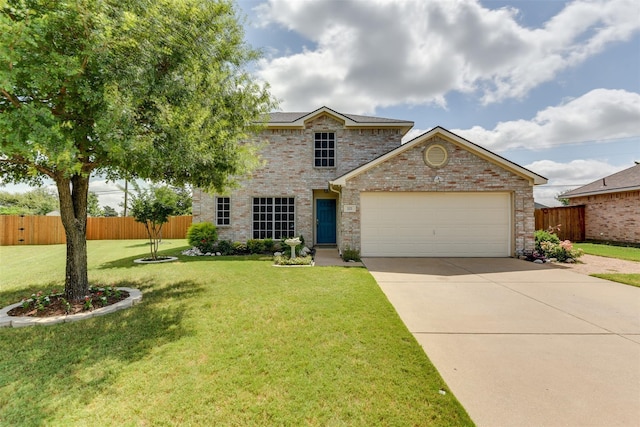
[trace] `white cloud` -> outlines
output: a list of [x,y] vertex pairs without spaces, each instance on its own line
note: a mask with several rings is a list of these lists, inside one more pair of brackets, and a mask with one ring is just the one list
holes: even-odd
[[599,160],[591,159],[580,159],[565,163],[561,163],[550,160],[546,160],[536,161],[524,166],[525,167],[545,177],[549,180],[547,185],[534,187],[534,198],[537,202],[551,207],[560,205],[556,198],[560,194],[564,192],[587,184],[622,170],[631,165],[616,166]]
[[576,66],[614,42],[627,40],[640,29],[636,0],[616,0],[574,1],[539,28],[527,28],[517,22],[517,9],[505,8],[490,10],[473,0],[348,0],[271,0],[258,8],[258,15],[262,25],[277,25],[299,34],[314,44],[314,48],[295,54],[262,60],[258,68],[258,75],[270,83],[273,93],[282,100],[282,109],[289,111],[307,111],[323,104],[352,113],[373,113],[377,108],[403,104],[445,104],[445,95],[451,91],[477,93],[484,103],[497,102],[507,98],[522,98],[533,88],[554,78],[560,71]]
[[532,120],[520,120],[498,123],[492,131],[476,125],[469,129],[452,129],[453,132],[473,142],[495,151],[501,151],[518,148],[540,149],[574,142],[608,140],[640,136],[640,94],[621,90],[595,89],[580,97],[569,101],[561,105],[550,107],[538,112]]

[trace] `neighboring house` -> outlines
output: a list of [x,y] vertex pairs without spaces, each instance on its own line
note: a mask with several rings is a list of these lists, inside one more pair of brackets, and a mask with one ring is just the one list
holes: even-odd
[[591,240],[602,240],[620,242],[640,243],[640,163],[634,166],[563,194],[559,197],[569,200],[569,206],[585,205],[585,238]]
[[336,245],[341,251],[346,248],[359,249],[362,256],[459,256],[506,257],[533,250],[534,215],[533,186],[546,183],[546,179],[440,127],[435,128],[404,144],[400,140],[413,127],[413,122],[340,113],[325,107],[309,113],[272,113],[266,128],[254,141],[265,145],[260,153],[266,164],[256,171],[237,188],[224,195],[209,195],[198,189],[194,190],[193,209],[194,222],[209,221],[217,225],[220,239],[243,241],[254,238],[279,238],[303,234],[307,245]]

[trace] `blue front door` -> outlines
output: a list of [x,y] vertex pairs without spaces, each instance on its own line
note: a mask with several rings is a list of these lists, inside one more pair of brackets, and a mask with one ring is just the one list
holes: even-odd
[[336,244],[336,199],[316,199],[316,206],[317,230],[317,244]]

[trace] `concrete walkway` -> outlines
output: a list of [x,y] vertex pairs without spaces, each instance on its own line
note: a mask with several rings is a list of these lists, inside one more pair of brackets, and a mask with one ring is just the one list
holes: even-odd
[[315,247],[316,252],[314,258],[315,266],[333,266],[356,267],[363,267],[363,262],[344,262],[340,256],[339,252],[337,248],[329,248]]
[[452,258],[410,259],[365,258],[365,264],[451,389],[478,426],[640,426],[640,289],[552,267],[514,259],[456,259]]

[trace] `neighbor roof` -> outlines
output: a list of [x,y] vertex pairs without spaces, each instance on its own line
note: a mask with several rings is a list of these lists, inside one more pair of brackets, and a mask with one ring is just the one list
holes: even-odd
[[629,168],[605,177],[588,184],[565,193],[560,196],[562,198],[571,198],[592,195],[612,193],[640,190],[640,164],[637,164]]
[[371,168],[376,166],[405,151],[416,145],[421,143],[437,135],[442,136],[453,143],[463,147],[477,155],[531,181],[533,185],[547,184],[546,178],[527,169],[473,143],[455,134],[444,128],[437,126],[406,143],[369,162],[331,181],[330,184],[340,186],[344,186],[348,180]]
[[410,121],[387,118],[341,113],[340,113],[325,106],[311,112],[273,112],[269,114],[269,119],[266,126],[273,128],[276,127],[287,127],[304,128],[306,122],[323,114],[328,114],[344,123],[345,128],[354,127],[383,127],[400,128],[403,135],[413,127],[414,122]]

